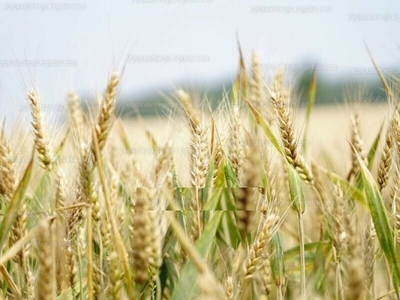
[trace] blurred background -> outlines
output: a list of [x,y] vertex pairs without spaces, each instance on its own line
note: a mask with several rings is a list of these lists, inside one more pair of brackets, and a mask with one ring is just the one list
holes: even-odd
[[[318,85],[316,104],[340,102],[346,89],[361,85],[368,86],[369,96],[358,100],[366,102],[383,101],[384,94],[366,49],[367,44],[374,58],[387,76],[400,76],[400,42],[397,34],[400,28],[400,2],[395,0],[373,1],[351,0],[327,1],[274,1],[182,0],[154,0],[84,1],[78,0],[73,2],[67,1],[0,2],[0,35],[2,39],[0,50],[0,116],[7,116],[7,124],[17,117],[29,118],[29,108],[26,98],[27,91],[33,87],[39,90],[44,112],[55,122],[63,120],[66,112],[66,97],[70,90],[76,91],[84,102],[93,101],[102,93],[109,75],[113,69],[123,70],[123,79],[120,94],[119,114],[132,115],[131,103],[147,103],[157,101],[177,87],[185,87],[207,95],[213,101],[220,101],[224,86],[228,91],[237,72],[239,55],[237,44],[239,40],[248,66],[253,50],[259,54],[261,71],[270,78],[282,64],[288,73],[293,73],[300,88],[307,88],[313,66],[317,63]],[[152,105],[140,105],[142,115],[155,113]]]

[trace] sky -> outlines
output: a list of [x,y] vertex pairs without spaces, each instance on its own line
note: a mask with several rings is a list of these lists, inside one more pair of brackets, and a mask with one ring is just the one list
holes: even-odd
[[7,121],[21,114],[29,119],[28,103],[25,95],[32,88],[38,89],[41,102],[48,107],[50,117],[56,118],[61,111],[56,109],[57,105],[64,105],[68,91],[73,90],[86,97],[95,97],[103,92],[108,77],[113,70],[123,70],[121,97],[133,95],[134,100],[144,91],[157,91],[164,87],[174,87],[186,82],[196,87],[205,82],[214,82],[226,78],[233,78],[236,72],[238,59],[237,37],[248,61],[253,50],[258,53],[263,72],[269,73],[279,64],[288,64],[295,68],[308,68],[302,62],[318,63],[322,72],[336,77],[347,71],[356,73],[360,76],[373,76],[371,62],[365,47],[366,42],[379,66],[400,66],[400,42],[397,34],[400,28],[400,4],[399,0],[387,1],[344,0],[332,1],[266,1],[180,0],[140,0],[52,2],[35,1],[25,2],[0,2],[0,118],[7,116]]

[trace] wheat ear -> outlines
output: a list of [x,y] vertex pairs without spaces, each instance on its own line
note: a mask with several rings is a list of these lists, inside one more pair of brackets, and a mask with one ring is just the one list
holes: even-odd
[[8,202],[12,197],[14,193],[16,183],[15,172],[15,167],[13,159],[13,153],[10,146],[7,141],[5,135],[4,124],[0,134],[0,195],[4,196],[5,201]]
[[346,227],[348,234],[349,263],[347,267],[348,279],[348,290],[346,294],[346,299],[350,300],[351,299],[365,299],[365,270],[363,266],[362,254],[361,247],[360,239],[358,235],[357,231],[354,225],[350,223],[350,219],[345,219]]
[[314,183],[314,179],[311,171],[307,165],[305,164],[304,160],[298,152],[298,147],[297,142],[294,137],[294,134],[292,122],[287,106],[288,99],[284,99],[280,92],[276,93],[277,92],[271,94],[271,101],[275,108],[279,129],[282,139],[284,147],[284,151],[287,161],[296,169],[300,176],[303,180],[311,185],[315,184]]
[[39,101],[38,96],[35,90],[33,90],[28,93],[28,98],[31,108],[31,112],[33,120],[31,123],[33,130],[35,146],[37,151],[41,166],[45,169],[50,170],[52,169],[54,161],[55,160],[53,150],[48,137],[47,130],[44,123],[41,110]]
[[[368,164],[364,148],[363,147],[363,142],[360,131],[359,116],[358,112],[354,112],[356,113],[351,116],[351,143],[354,147],[357,153],[362,159],[366,164]],[[349,180],[358,174],[360,169],[356,154],[353,150],[352,153],[352,167],[348,176]]]
[[244,186],[238,189],[236,193],[237,198],[236,202],[237,216],[238,228],[243,231],[244,235],[250,233],[254,227],[255,219],[255,209],[257,201],[257,198],[259,194],[258,189],[260,185],[259,178],[259,167],[261,162],[259,154],[255,151],[254,147],[250,147],[252,148],[248,148],[248,152],[247,159],[244,164],[242,173],[246,175],[245,179]]
[[263,84],[261,71],[260,67],[259,58],[255,52],[253,52],[252,54],[251,61],[252,65],[251,63],[252,74],[250,84],[250,101],[257,109],[261,109],[261,113],[263,112],[262,107],[265,103],[265,94],[263,88]]
[[243,162],[244,154],[243,150],[242,131],[242,127],[240,115],[240,108],[238,104],[234,104],[231,114],[230,121],[230,137],[231,141],[230,146],[231,150],[230,157],[230,162],[231,160],[233,170],[237,178],[239,178],[241,174],[241,170]]
[[377,178],[378,186],[381,192],[386,187],[388,182],[391,165],[393,153],[392,155],[394,146],[392,133],[393,129],[393,125],[390,125],[387,131],[385,143],[382,154],[380,160],[378,170],[378,176]]
[[68,95],[68,105],[70,121],[70,126],[72,129],[76,137],[79,147],[81,147],[82,143],[86,143],[85,140],[87,131],[85,127],[86,122],[84,113],[80,104],[78,95],[75,92],[71,91]]
[[55,245],[56,241],[55,234],[54,225],[53,221],[45,221],[40,225],[41,227],[37,238],[38,250],[38,254],[39,268],[37,292],[37,299],[48,300],[54,300],[56,297],[56,273],[55,250]]
[[152,277],[152,274],[156,274],[161,264],[161,237],[158,230],[156,212],[149,204],[154,200],[153,196],[154,192],[147,189],[138,188],[135,209],[132,222],[133,230],[131,238],[132,258],[133,266],[135,270],[134,279],[137,283],[144,283]]
[[365,278],[365,286],[368,290],[372,285],[375,266],[374,267],[375,261],[375,238],[376,232],[375,234],[374,226],[372,221],[371,219],[370,225],[369,223],[366,229],[365,228],[364,239],[364,251],[363,256],[364,260]]
[[109,256],[109,284],[107,292],[108,298],[108,299],[117,300],[121,299],[120,291],[122,282],[121,277],[122,277],[122,273],[119,266],[119,258],[117,252],[113,251],[112,251]]
[[[115,109],[116,103],[116,99],[117,89],[119,82],[120,78],[118,72],[113,72],[108,82],[101,104],[101,108],[96,121],[95,128],[96,140],[98,141],[99,149],[101,152],[104,147],[111,127]],[[95,154],[94,143],[94,138],[92,138],[92,142],[91,147],[92,153]]]
[[273,231],[275,226],[277,222],[277,216],[274,214],[269,214],[265,220],[260,233],[257,237],[250,250],[249,256],[245,263],[245,270],[244,274],[246,279],[251,278],[254,274],[262,265],[263,254],[267,250],[266,248],[270,240],[273,235]]

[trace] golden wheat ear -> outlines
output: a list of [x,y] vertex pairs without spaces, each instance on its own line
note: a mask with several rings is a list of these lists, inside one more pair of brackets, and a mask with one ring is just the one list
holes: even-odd
[[275,109],[276,114],[280,133],[282,140],[284,148],[284,152],[287,160],[296,170],[301,178],[306,182],[313,186],[314,180],[313,175],[310,168],[306,165],[303,158],[299,152],[298,143],[295,139],[294,135],[293,124],[291,116],[287,107],[289,103],[289,96],[286,91],[283,90],[275,92],[271,95],[271,101]]
[[85,115],[79,102],[79,96],[74,92],[72,91],[68,93],[68,106],[70,126],[75,137],[78,146],[81,147],[82,143],[85,143],[86,133],[87,135],[86,120]]
[[132,258],[133,266],[135,270],[134,277],[135,282],[142,284],[150,279],[159,272],[159,268],[161,267],[162,257],[161,251],[162,247],[162,243],[157,220],[156,209],[148,203],[154,203],[155,199],[154,196],[155,194],[153,190],[138,188],[134,216],[133,214],[131,242],[132,250]]
[[33,120],[31,123],[34,136],[34,140],[40,163],[43,168],[47,170],[52,170],[55,159],[53,148],[48,137],[47,129],[44,123],[38,95],[35,90],[31,90],[28,94],[28,100],[30,104],[31,108],[31,113]]
[[16,183],[16,179],[14,159],[12,150],[6,139],[5,134],[5,124],[3,124],[0,135],[0,191],[0,195],[4,197],[6,203],[10,200],[13,196],[15,189]]
[[[117,89],[119,84],[120,78],[118,72],[113,72],[110,77],[101,103],[101,108],[96,120],[95,127],[95,133],[98,144],[99,149],[101,152],[104,148],[114,117],[114,113],[116,105],[116,101]],[[91,150],[94,156],[95,150],[94,139],[92,136],[92,141]]]
[[39,265],[39,271],[37,279],[37,299],[46,300],[54,300],[56,297],[56,271],[55,250],[56,240],[54,219],[50,221],[43,221],[40,226],[40,230],[36,239],[38,252],[37,250]]

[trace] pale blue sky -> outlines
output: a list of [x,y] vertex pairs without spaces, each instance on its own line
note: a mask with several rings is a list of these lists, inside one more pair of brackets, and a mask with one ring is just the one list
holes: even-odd
[[[208,62],[154,62],[126,63],[122,91],[123,95],[152,88],[157,90],[159,86],[171,86],[184,79],[195,85],[198,78],[210,81],[233,75],[237,67],[236,33],[238,33],[245,56],[249,59],[252,49],[257,50],[263,64],[292,63],[308,58],[322,64],[335,64],[338,70],[325,73],[336,74],[356,68],[370,68],[371,64],[364,45],[364,40],[368,43],[378,63],[383,66],[400,65],[400,42],[397,34],[400,28],[400,4],[399,0],[385,1],[346,0],[332,1],[266,1],[188,0],[207,3],[163,3],[167,0],[152,0],[158,3],[133,3],[129,1],[79,1],[61,2],[30,1],[29,3],[67,3],[84,4],[86,8],[78,10],[9,10],[9,4],[26,3],[5,1],[0,4],[0,35],[2,39],[0,46],[0,116],[18,113],[16,108],[26,104],[25,91],[34,84],[38,87],[43,103],[63,104],[70,88],[93,95],[102,91],[107,77],[111,70],[120,66],[127,55],[188,56],[207,56]],[[330,6],[331,12],[313,12],[301,13],[267,12],[253,13],[249,11],[252,6],[270,6],[274,5],[287,6]],[[5,66],[15,59],[22,60],[60,60],[72,62],[77,66],[50,67],[40,66],[28,68],[24,66]],[[348,14],[388,14],[397,20],[351,21],[347,19]]]

